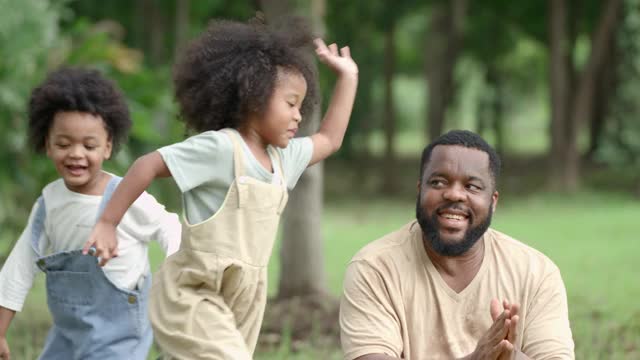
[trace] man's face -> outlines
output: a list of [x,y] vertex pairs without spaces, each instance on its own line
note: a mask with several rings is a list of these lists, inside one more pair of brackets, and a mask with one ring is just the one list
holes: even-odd
[[461,146],[445,145],[438,145],[433,150],[418,186],[419,192],[416,209],[416,217],[423,231],[425,241],[437,253],[444,256],[460,256],[470,249],[482,236],[491,223],[491,217],[498,200],[498,192],[494,190],[494,183],[489,168],[489,155],[481,150]]

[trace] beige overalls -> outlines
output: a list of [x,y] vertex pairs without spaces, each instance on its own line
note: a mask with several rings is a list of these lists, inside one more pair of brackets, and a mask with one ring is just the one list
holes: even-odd
[[149,310],[155,338],[161,348],[166,359],[220,359],[239,360],[252,359],[263,317],[267,293],[267,266],[272,250],[280,217],[288,198],[282,164],[277,152],[270,150],[281,171],[281,183],[276,185],[263,182],[244,175],[243,154],[239,137],[234,133],[228,132],[234,144],[234,166],[235,178],[220,209],[211,218],[191,226],[183,215],[182,243],[179,251],[167,259],[154,277],[150,297]]

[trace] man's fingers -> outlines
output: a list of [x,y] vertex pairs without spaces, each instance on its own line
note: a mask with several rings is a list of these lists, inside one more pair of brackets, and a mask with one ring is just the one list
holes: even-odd
[[510,307],[511,316],[513,317],[513,316],[518,314],[520,306],[516,303],[512,303]]
[[519,315],[515,315],[511,317],[510,327],[509,328],[508,339],[510,343],[515,345],[515,344],[517,340],[517,328],[519,320]]
[[506,339],[508,332],[510,324],[509,314],[505,310],[498,318],[490,328],[487,334],[488,340],[491,344],[495,344],[499,343],[501,339]]
[[500,314],[502,312],[501,311],[498,300],[496,299],[492,299],[490,305],[490,311],[492,319],[495,322]]

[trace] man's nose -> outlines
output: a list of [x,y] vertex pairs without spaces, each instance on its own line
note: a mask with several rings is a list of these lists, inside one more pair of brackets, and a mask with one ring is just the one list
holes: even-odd
[[445,190],[443,194],[443,197],[447,200],[453,202],[459,202],[464,200],[465,198],[465,191],[464,187],[460,184],[453,184]]

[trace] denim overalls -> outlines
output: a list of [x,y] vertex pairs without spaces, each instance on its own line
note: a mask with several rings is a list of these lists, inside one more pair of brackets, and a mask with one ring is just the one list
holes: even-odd
[[[141,289],[132,291],[118,288],[106,277],[96,257],[82,254],[81,250],[66,251],[42,257],[39,250],[40,235],[44,228],[46,214],[43,196],[38,199],[38,210],[35,216],[32,229],[32,247],[38,256],[37,265],[46,275],[47,302],[53,319],[53,324],[48,334],[43,351],[39,358],[43,360],[56,359],[62,360],[121,359],[146,359],[152,340],[152,330],[148,319],[147,308],[148,291],[152,280],[148,275]],[[107,185],[98,212],[99,217],[121,178],[114,176]]]

